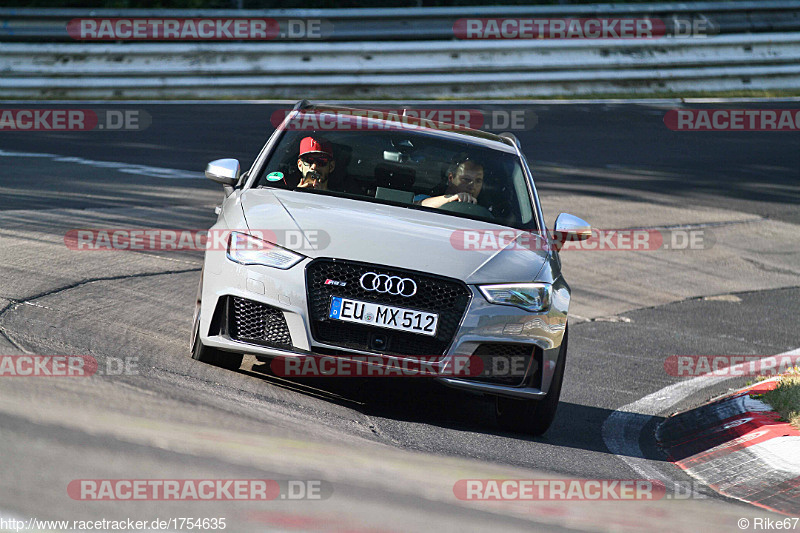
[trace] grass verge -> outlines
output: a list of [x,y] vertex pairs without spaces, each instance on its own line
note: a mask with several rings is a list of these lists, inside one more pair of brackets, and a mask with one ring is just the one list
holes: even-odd
[[790,422],[795,428],[800,429],[800,368],[795,367],[793,371],[782,377],[778,385],[775,389],[764,394],[759,399],[767,403],[771,406],[780,414],[782,418]]

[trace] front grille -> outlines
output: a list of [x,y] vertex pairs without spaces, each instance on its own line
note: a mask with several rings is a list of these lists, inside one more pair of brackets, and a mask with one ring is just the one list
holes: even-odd
[[276,308],[248,299],[237,297],[230,297],[229,308],[229,331],[232,339],[286,349],[292,349],[292,341],[283,312]]
[[[444,354],[450,345],[471,298],[471,292],[464,283],[451,279],[417,272],[348,261],[329,259],[318,259],[311,262],[306,269],[307,286],[312,336],[319,342],[346,348],[397,355],[431,356]],[[335,296],[435,313],[439,315],[438,329],[435,337],[328,319],[331,298]],[[412,297],[384,294],[364,290],[359,283],[361,276],[367,272],[412,278],[417,284],[418,291]],[[328,279],[345,284],[324,284]],[[376,336],[380,337],[382,348],[377,347]]]
[[[540,351],[534,346],[529,344],[485,343],[478,346],[472,356],[482,359],[483,367],[483,372],[473,380],[513,386],[522,385],[525,377],[529,372],[535,375],[540,373],[540,357],[535,357]],[[534,360],[534,367],[529,370],[532,356]]]

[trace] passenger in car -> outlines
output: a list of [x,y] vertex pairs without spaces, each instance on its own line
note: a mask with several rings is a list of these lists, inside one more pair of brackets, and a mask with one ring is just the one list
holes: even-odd
[[306,137],[301,140],[297,165],[303,177],[297,187],[300,188],[311,188],[319,190],[327,190],[328,186],[328,179],[335,167],[335,161],[329,143],[312,137]]
[[466,157],[457,161],[448,169],[447,182],[447,188],[444,194],[439,196],[430,196],[422,194],[415,196],[414,203],[424,206],[437,208],[447,203],[456,201],[461,202],[476,203],[483,185],[484,175],[484,168],[482,164]]

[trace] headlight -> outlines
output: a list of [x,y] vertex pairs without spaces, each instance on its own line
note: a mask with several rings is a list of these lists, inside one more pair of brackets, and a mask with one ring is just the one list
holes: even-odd
[[501,305],[515,306],[527,311],[536,312],[541,312],[545,311],[549,308],[552,285],[545,283],[522,283],[518,284],[504,284],[479,286],[480,291],[489,302]]
[[303,256],[280,247],[272,243],[238,232],[232,232],[228,244],[227,257],[233,261],[245,265],[262,265],[287,270],[302,260]]

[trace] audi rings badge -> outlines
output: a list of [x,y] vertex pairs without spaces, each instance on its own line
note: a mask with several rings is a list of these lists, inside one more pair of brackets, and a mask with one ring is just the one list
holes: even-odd
[[363,289],[367,291],[373,291],[399,296],[410,297],[416,294],[417,288],[415,281],[409,278],[401,278],[398,276],[390,276],[386,274],[377,274],[373,272],[367,272],[360,277],[360,284]]

